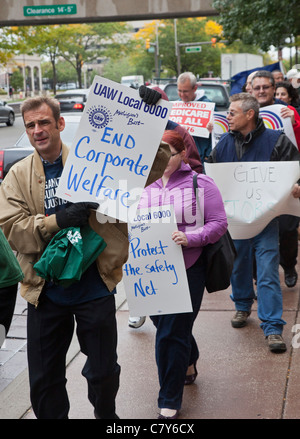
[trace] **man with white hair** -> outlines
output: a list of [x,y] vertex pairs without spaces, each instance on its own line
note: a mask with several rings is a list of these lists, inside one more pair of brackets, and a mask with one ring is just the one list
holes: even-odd
[[[189,102],[201,101],[204,102],[211,102],[205,94],[203,89],[199,89],[197,84],[197,80],[195,76],[192,72],[185,72],[180,74],[177,80],[177,89],[180,100],[186,103]],[[211,135],[210,133],[208,138],[193,136],[202,162],[203,163],[210,153],[212,149],[212,144]],[[210,132],[211,133],[213,127],[213,123],[209,123],[207,127]]]
[[291,82],[292,84],[295,88],[299,88],[300,86],[300,70],[294,68],[290,70],[289,70],[286,75],[287,81]]

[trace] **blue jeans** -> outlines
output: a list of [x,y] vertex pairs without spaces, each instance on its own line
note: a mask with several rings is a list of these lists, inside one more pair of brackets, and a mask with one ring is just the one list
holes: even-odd
[[265,336],[272,334],[282,334],[283,326],[287,323],[281,318],[283,309],[282,304],[282,295],[279,277],[279,235],[278,220],[274,219],[267,225],[263,231],[251,239],[239,240],[233,240],[238,254],[235,262],[231,280],[232,292],[231,299],[234,301],[236,310],[246,311],[250,311],[255,297],[253,286],[253,262],[255,256],[256,262],[258,316],[262,323],[260,325],[264,332]]
[[197,344],[192,334],[193,325],[199,311],[201,304],[205,285],[204,268],[200,258],[194,265],[187,270],[187,275],[193,310],[193,312],[185,313],[162,315],[151,316],[151,319],[157,329],[155,347],[155,351],[160,387],[158,402],[158,408],[180,409],[181,405],[185,379],[188,366],[193,364],[197,361],[199,354]]

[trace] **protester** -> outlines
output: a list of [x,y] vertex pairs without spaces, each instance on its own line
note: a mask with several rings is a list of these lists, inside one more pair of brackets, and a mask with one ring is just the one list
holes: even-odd
[[284,80],[284,74],[279,70],[274,70],[271,72],[274,79],[275,84],[279,82],[285,81]]
[[[169,119],[166,126],[166,130],[174,130],[179,133],[183,140],[185,145],[186,157],[192,169],[198,173],[203,173],[203,166],[194,139],[185,128],[174,122]],[[151,88],[143,86],[139,88],[140,95],[144,101],[150,105],[153,103],[157,103],[159,99],[162,99],[168,101],[168,97],[164,91],[157,86]],[[139,328],[144,324],[146,320],[146,316],[130,316],[128,320],[128,326],[135,329]]]
[[[74,319],[76,319],[77,335],[81,350],[87,357],[82,373],[88,381],[88,397],[94,408],[95,418],[117,419],[115,401],[119,386],[120,367],[117,361],[117,333],[115,313],[115,288],[122,277],[122,267],[128,256],[128,233],[127,224],[118,221],[101,223],[96,220],[95,203],[68,203],[56,197],[55,193],[68,153],[68,147],[61,142],[60,134],[66,125],[64,119],[60,114],[60,107],[57,100],[45,97],[27,99],[22,105],[21,110],[28,138],[35,149],[33,153],[12,167],[0,186],[0,224],[11,246],[17,253],[18,259],[25,276],[21,284],[20,293],[28,302],[28,359],[31,403],[37,419],[62,419],[68,417],[69,405],[65,379],[66,355],[74,332]],[[51,239],[60,229],[88,225],[104,239],[107,246],[97,259],[84,273],[79,282],[66,288],[47,282],[35,273],[33,266],[40,258]],[[168,161],[170,154],[168,145],[161,143],[148,180],[149,184],[161,176]],[[55,206],[51,210],[47,206]]]
[[297,91],[290,82],[284,81],[276,83],[275,88],[275,98],[280,99],[280,100],[285,102],[288,106],[292,106],[296,109],[299,114],[300,110],[300,100]]
[[[193,187],[193,177],[195,173],[187,162],[184,142],[181,136],[174,130],[165,132],[162,139],[169,144],[171,151],[171,157],[162,178],[146,188],[140,200],[140,207],[159,206],[163,204],[172,204],[177,218],[178,229],[173,232],[172,238],[176,244],[182,247],[188,282],[194,312],[186,313],[150,316],[157,330],[156,334],[155,351],[160,386],[158,405],[161,410],[160,419],[174,419],[178,417],[181,406],[184,384],[193,384],[197,375],[196,365],[199,354],[197,344],[192,334],[193,324],[200,308],[205,283],[203,262],[201,258],[202,249],[206,244],[215,242],[227,231],[227,220],[220,193],[212,179],[202,174],[197,177],[198,187],[204,189],[204,225],[200,222],[201,214],[196,208],[196,199]],[[192,212],[197,212],[198,223],[195,222],[195,215],[191,221]],[[178,197],[178,191],[182,193]]]
[[[280,240],[280,264],[284,270],[284,277],[286,285],[290,288],[295,286],[297,281],[298,275],[296,269],[298,250],[298,232],[299,218],[291,215],[281,215],[279,220]],[[287,104],[286,102],[275,97],[275,86],[274,79],[271,73],[267,71],[258,71],[254,76],[252,80],[252,93],[259,103],[260,108],[275,104],[280,104],[284,105],[280,112],[282,117],[285,118],[290,117],[296,140],[299,150],[300,142],[300,125],[299,116],[295,108]]]
[[286,75],[286,78],[288,82],[292,83],[293,86],[297,89],[299,89],[300,81],[300,72],[298,69],[294,68],[290,70],[289,70]]
[[[198,89],[197,80],[194,74],[190,72],[185,72],[180,74],[177,80],[177,88],[179,97],[182,101],[186,103],[191,102],[211,102],[207,97],[203,89],[199,88]],[[200,155],[201,161],[203,163],[210,153],[212,148],[212,139],[211,134],[213,127],[212,122],[209,122],[207,128],[210,134],[208,138],[193,136]]]
[[251,94],[252,90],[252,79],[255,74],[258,71],[255,71],[249,74],[245,83],[245,87],[244,87],[243,91],[247,92]]
[[[267,340],[270,351],[275,353],[286,351],[286,345],[282,337],[283,328],[285,323],[282,317],[282,295],[279,277],[278,219],[274,218],[259,234],[250,239],[235,239],[234,243],[238,254],[235,263],[231,279],[232,291],[231,298],[235,304],[236,312],[231,321],[232,327],[237,328],[245,326],[250,315],[255,296],[253,285],[253,258],[255,257],[257,268],[257,290],[258,316],[261,321],[261,327]],[[263,121],[259,116],[259,104],[255,97],[247,93],[241,93],[232,96],[227,118],[230,131],[222,136],[219,142],[213,150],[207,162],[214,163],[235,162],[285,161],[300,160],[300,153],[290,140],[280,131],[271,130],[266,128]],[[292,192],[294,197],[300,198],[300,187],[296,183]],[[253,80],[254,90],[258,84]]]
[[15,306],[18,286],[18,284],[24,277],[23,273],[18,262],[1,229],[0,230],[0,250],[1,254],[0,263],[0,323],[5,329],[5,335],[7,335],[11,324]]

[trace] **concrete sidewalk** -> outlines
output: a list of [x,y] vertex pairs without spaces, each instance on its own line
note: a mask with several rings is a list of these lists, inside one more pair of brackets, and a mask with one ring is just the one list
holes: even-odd
[[[298,419],[300,415],[300,353],[298,347],[300,340],[295,331],[294,325],[300,324],[298,313],[299,305],[299,281],[296,287],[289,289],[284,285],[282,269],[280,273],[283,293],[284,312],[283,317],[287,323],[283,335],[288,347],[287,353],[277,354],[269,352],[266,341],[260,328],[255,305],[247,326],[239,329],[232,328],[230,322],[234,309],[233,304],[229,298],[230,290],[211,294],[205,293],[202,307],[195,324],[194,333],[199,345],[200,357],[198,364],[198,378],[194,384],[185,388],[182,408],[180,412],[180,419]],[[124,293],[121,288],[118,295],[118,309],[117,314],[119,338],[118,356],[121,367],[121,382],[117,400],[117,412],[121,419],[156,419],[158,411],[157,406],[158,383],[154,352],[155,331],[152,323],[148,317],[146,323],[139,329],[128,328],[128,311]],[[18,357],[24,369],[0,392],[0,419],[34,419],[35,417],[30,407],[25,354],[26,348],[26,339],[23,348],[12,357],[11,364],[13,366],[13,357]],[[68,355],[67,384],[71,406],[69,419],[94,419],[93,409],[87,399],[87,386],[81,372],[86,357],[80,352],[75,338]],[[4,363],[0,368],[0,384],[4,377],[1,369],[8,363]],[[12,333],[17,329],[12,326]]]

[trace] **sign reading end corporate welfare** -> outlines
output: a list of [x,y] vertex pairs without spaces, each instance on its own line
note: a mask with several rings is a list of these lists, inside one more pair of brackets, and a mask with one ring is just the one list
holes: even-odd
[[60,197],[71,202],[97,202],[99,206],[98,212],[128,223],[129,215],[134,215],[140,196],[145,185],[167,123],[172,104],[166,101],[161,100],[155,105],[149,106],[140,98],[137,90],[119,84],[101,77],[96,76],[91,87],[86,105],[66,163],[64,168],[56,194]]

